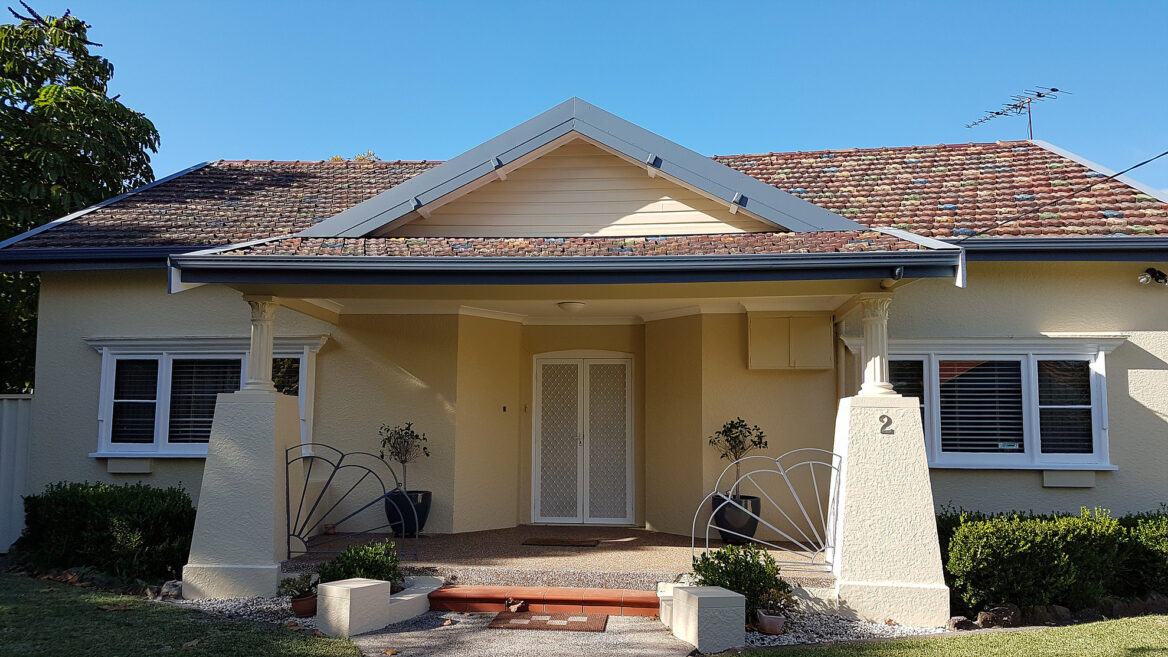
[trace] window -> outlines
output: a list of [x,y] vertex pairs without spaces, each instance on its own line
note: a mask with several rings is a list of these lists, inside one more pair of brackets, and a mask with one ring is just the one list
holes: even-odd
[[[99,421],[99,449],[91,457],[200,457],[206,454],[218,394],[239,390],[246,379],[246,339],[195,338],[183,343],[143,340],[107,340],[90,342],[103,356],[103,367]],[[312,393],[316,351],[324,340],[318,339],[277,340],[273,365],[273,380],[278,392],[299,397],[302,442],[311,443]]]
[[967,354],[937,349],[897,351],[895,343],[889,365],[890,381],[898,393],[919,398],[931,467],[980,468],[1090,469],[1110,467],[1107,451],[1103,351],[1086,349],[1077,353],[997,353]]

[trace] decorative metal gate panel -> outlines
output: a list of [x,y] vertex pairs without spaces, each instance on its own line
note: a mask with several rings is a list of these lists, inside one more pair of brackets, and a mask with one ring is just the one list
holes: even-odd
[[[414,528],[418,526],[416,510],[404,495],[390,495],[404,492],[400,481],[390,465],[376,455],[366,452],[343,452],[322,442],[291,446],[286,451],[286,491],[287,545],[290,557],[335,554],[349,545],[402,531],[412,516]],[[418,559],[418,539],[416,535],[412,539],[400,538],[395,540],[399,554],[409,554]],[[410,540],[412,552],[406,550],[405,540]],[[396,523],[388,521],[392,510]]]
[[[775,561],[785,565],[796,565],[812,569],[830,569],[833,557],[841,461],[839,454],[816,448],[804,448],[790,451],[778,457],[749,456],[728,465],[695,513],[691,541],[694,559],[700,550],[711,550],[711,538],[717,541],[720,535],[726,542],[753,543],[780,552]],[[719,516],[726,518],[728,513],[752,518],[759,524],[757,533],[749,535],[735,531],[726,520],[719,521]],[[758,496],[760,509],[756,513],[742,496]],[[737,496],[730,492],[739,491]]]

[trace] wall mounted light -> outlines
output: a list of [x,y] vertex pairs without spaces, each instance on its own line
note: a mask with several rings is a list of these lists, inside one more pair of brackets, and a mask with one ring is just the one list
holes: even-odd
[[1156,283],[1164,285],[1168,285],[1168,274],[1156,268],[1148,268],[1137,276],[1137,280],[1142,284],[1148,285],[1146,284]]

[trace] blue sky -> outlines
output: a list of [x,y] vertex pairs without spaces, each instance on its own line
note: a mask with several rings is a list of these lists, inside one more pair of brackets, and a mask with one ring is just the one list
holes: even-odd
[[[37,11],[58,16],[67,7],[93,25],[91,36],[115,65],[114,92],[154,121],[163,137],[154,170],[160,176],[208,159],[319,159],[374,150],[384,159],[447,159],[574,95],[705,154],[891,146],[1026,138],[1025,118],[1001,118],[970,130],[963,126],[1033,84],[1068,89],[1074,94],[1035,106],[1035,136],[1117,170],[1168,149],[1168,0],[1141,2],[765,2],[415,2],[127,2],[115,0],[34,0]],[[1155,188],[1168,189],[1167,157],[1130,174]]]

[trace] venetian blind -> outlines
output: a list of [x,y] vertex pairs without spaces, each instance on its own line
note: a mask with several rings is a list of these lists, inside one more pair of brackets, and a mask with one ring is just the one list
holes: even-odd
[[172,364],[168,443],[208,443],[218,393],[233,392],[239,389],[241,376],[241,359],[173,359]]
[[1022,363],[1018,360],[938,360],[941,449],[945,452],[1024,453],[1023,393],[1022,388]]

